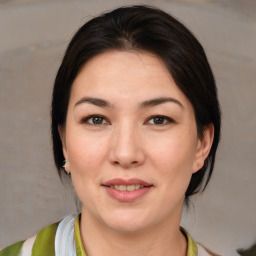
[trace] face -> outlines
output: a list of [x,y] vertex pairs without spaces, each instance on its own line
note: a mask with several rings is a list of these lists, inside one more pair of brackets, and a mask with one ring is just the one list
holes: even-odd
[[193,173],[200,169],[209,151],[212,139],[210,134],[206,130],[204,139],[198,139],[194,112],[192,105],[175,83],[162,61],[157,57],[151,54],[143,52],[132,52],[110,51],[97,56],[85,64],[77,76],[72,86],[65,128],[60,130],[63,146],[63,150],[76,192],[82,203],[82,213],[99,223],[103,227],[120,232],[138,231],[149,228],[156,228],[161,224],[165,225],[175,222],[179,223],[183,204],[184,195]]

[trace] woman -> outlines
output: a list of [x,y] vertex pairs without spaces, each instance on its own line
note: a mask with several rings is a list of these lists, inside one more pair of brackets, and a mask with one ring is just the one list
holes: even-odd
[[188,233],[180,225],[182,209],[184,204],[188,205],[190,196],[204,190],[210,179],[213,170],[215,157],[220,135],[220,112],[214,78],[203,49],[194,36],[177,20],[160,10],[144,6],[131,6],[117,9],[93,19],[81,27],[70,42],[55,80],[52,101],[52,137],[55,162],[60,175],[65,171],[71,178],[78,196],[82,204],[81,214],[68,216],[60,222],[47,227],[31,238],[11,246],[1,251],[0,255],[125,255],[175,255],[180,256],[215,255],[194,242]]

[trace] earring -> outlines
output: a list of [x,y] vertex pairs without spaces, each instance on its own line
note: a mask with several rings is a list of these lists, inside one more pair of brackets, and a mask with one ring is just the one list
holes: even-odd
[[70,175],[70,171],[66,170],[66,168],[70,166],[65,159],[64,162],[63,167],[68,175]]

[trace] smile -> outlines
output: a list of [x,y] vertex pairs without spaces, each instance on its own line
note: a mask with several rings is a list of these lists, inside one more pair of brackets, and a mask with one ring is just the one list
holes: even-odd
[[109,187],[117,190],[120,191],[132,191],[137,190],[141,188],[145,187],[145,186],[137,184],[135,185],[112,185]]
[[149,183],[142,180],[136,179],[131,179],[127,180],[121,179],[113,179],[108,181],[103,184],[102,185],[107,193],[107,195],[116,200],[120,202],[131,202],[136,200],[144,196],[150,192],[153,185]]

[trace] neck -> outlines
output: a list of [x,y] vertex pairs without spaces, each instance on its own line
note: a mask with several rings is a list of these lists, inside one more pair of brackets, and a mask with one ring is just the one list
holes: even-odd
[[180,223],[181,211],[179,221],[174,221],[170,218],[169,223],[160,223],[152,227],[134,232],[118,232],[110,228],[105,226],[99,221],[93,217],[84,210],[82,210],[82,215],[80,225],[81,238],[86,252],[88,256],[110,255],[135,256],[143,255],[152,256],[162,256],[166,255],[179,256],[187,256],[187,243],[186,239],[180,230],[179,223]]

